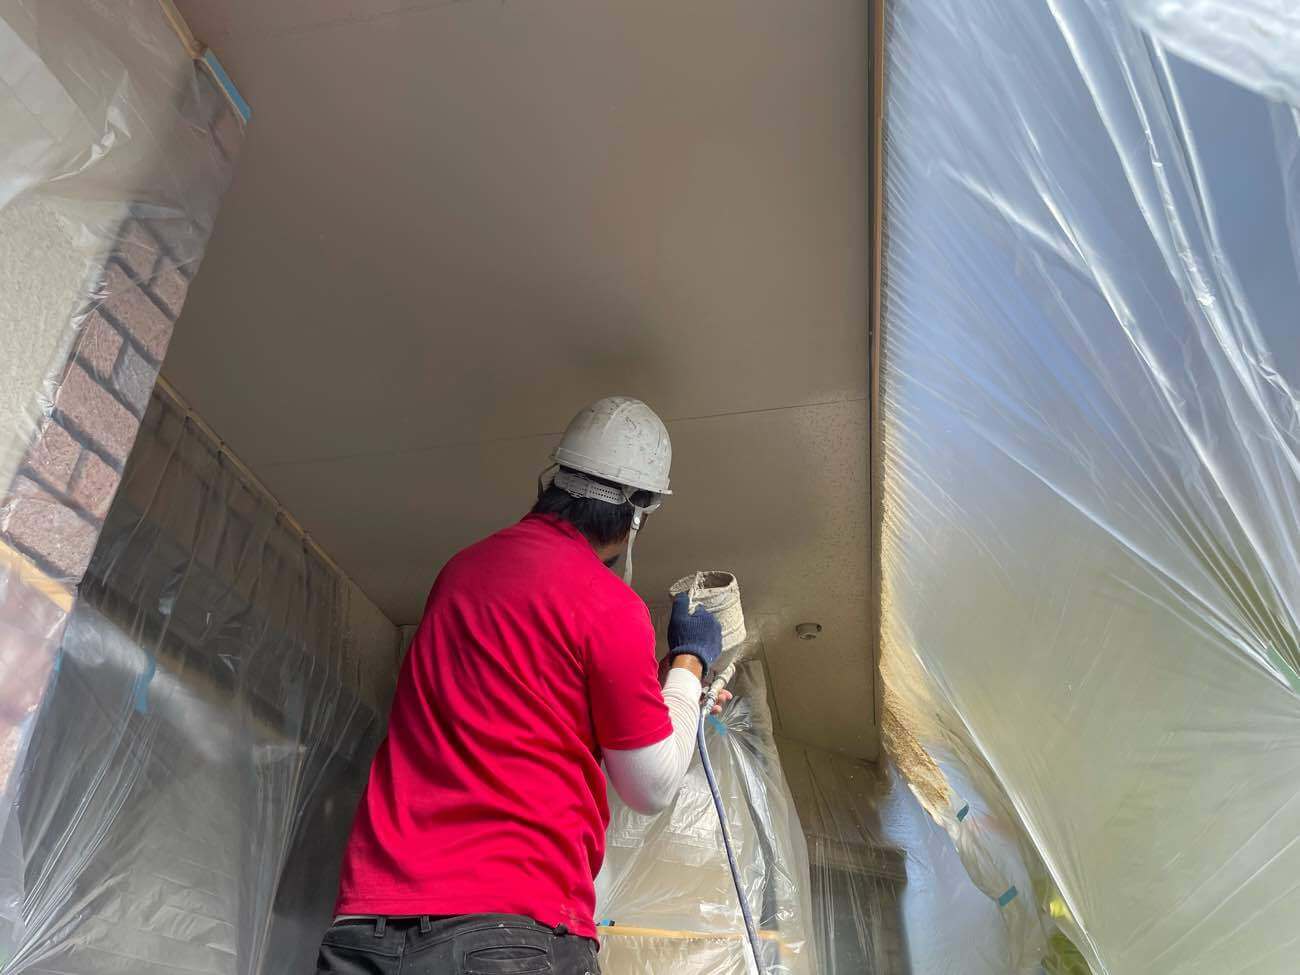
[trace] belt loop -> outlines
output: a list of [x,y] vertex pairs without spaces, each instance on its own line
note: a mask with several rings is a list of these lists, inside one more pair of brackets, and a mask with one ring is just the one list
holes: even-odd
[[432,926],[430,916],[426,915],[422,915],[419,920],[421,934],[427,935],[432,931]]
[[385,936],[387,924],[387,918],[383,916],[376,917],[374,932],[374,937],[378,938],[382,938]]

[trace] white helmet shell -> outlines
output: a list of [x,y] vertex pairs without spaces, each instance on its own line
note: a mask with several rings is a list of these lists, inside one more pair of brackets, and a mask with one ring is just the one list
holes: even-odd
[[561,466],[635,489],[670,495],[671,444],[667,429],[662,420],[640,400],[624,397],[609,397],[597,401],[577,414],[570,423],[551,459]]

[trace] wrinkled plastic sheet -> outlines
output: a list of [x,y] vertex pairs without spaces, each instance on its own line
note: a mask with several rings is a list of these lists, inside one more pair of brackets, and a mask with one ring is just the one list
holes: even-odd
[[1136,21],[1173,52],[1233,80],[1265,96],[1300,105],[1300,6],[1288,0],[1126,0],[1127,8]]
[[[40,3],[0,0],[0,296],[0,494],[5,490],[53,406],[70,355],[91,312],[138,285],[153,286],[177,309],[208,240],[241,136],[241,122],[214,76],[194,61],[156,0],[44,0]],[[136,280],[126,281],[106,264],[115,256]]]
[[[125,344],[127,333],[158,356],[207,241],[242,130],[215,78],[197,66],[156,0],[43,0],[39,3],[0,0],[0,837],[0,971],[31,969],[35,940],[60,930],[69,942],[87,906],[57,872],[42,872],[34,848],[24,844],[23,817],[38,807],[35,796],[53,800],[83,772],[70,766],[53,778],[23,778],[34,724],[65,659],[60,653],[81,580],[138,419],[130,411],[144,411],[158,365],[144,354],[113,359],[89,321],[114,301],[127,310],[150,288],[164,296],[148,316],[127,316],[115,341]],[[71,403],[59,396],[71,371],[104,370],[93,392],[103,409],[83,409],[70,419]],[[78,816],[80,832],[67,834],[63,857],[89,857],[103,823],[88,804]],[[90,715],[73,712],[66,734],[93,735],[99,729]],[[76,482],[72,464],[78,455],[96,462],[96,478]],[[83,784],[103,789],[105,782],[92,777]],[[45,435],[57,425],[57,446]]]
[[1003,971],[1203,975],[1277,975],[1296,971],[1300,814],[1293,763],[1300,734],[1300,277],[1297,272],[1297,109],[1293,82],[1297,57],[1294,4],[1069,0],[903,0],[889,4],[885,282],[882,368],[882,601],[887,743],[927,810],[947,830],[973,881],[999,909],[1008,937]]
[[[889,763],[880,768],[801,744],[783,741],[779,749],[808,842],[819,963],[821,975],[859,975],[863,972],[896,975],[1007,975],[1013,935],[999,903],[976,886],[946,830],[928,813],[897,769]],[[1069,950],[1067,944],[1054,944],[1047,960],[1056,960]]]
[[0,913],[10,924],[0,935],[5,973],[254,973],[310,970],[321,931],[328,925],[343,844],[387,710],[398,654],[397,630],[347,580],[322,561],[181,409],[155,396],[64,636],[54,681],[45,697],[16,789],[16,805],[0,849]]
[[[610,788],[611,823],[607,833],[607,859],[597,882],[597,917],[601,934],[600,964],[605,975],[647,975],[666,972],[746,975],[753,966],[734,884],[725,858],[719,820],[697,755],[671,808],[653,817],[628,809]],[[761,663],[751,660],[740,665],[731,687],[736,695],[720,715],[707,720],[706,733],[710,757],[726,811],[747,901],[760,932],[765,970],[772,975],[813,975],[817,969],[805,841],[774,742]]]

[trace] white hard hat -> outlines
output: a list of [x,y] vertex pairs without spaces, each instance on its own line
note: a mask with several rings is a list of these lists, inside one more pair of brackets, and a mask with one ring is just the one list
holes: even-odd
[[661,495],[669,495],[669,476],[671,461],[671,445],[668,431],[660,418],[641,401],[626,397],[609,397],[597,401],[577,414],[570,423],[552,457],[553,462],[564,467],[633,488]]

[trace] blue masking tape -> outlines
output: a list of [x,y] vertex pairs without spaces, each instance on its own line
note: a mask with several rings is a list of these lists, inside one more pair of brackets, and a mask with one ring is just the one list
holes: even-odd
[[150,684],[156,672],[157,667],[155,658],[150,654],[146,667],[137,678],[134,687],[134,708],[138,713],[147,714],[149,709],[149,697],[148,693]]
[[727,735],[727,727],[719,719],[716,715],[709,715],[708,722],[719,735]]
[[999,908],[1004,908],[1014,901],[1018,895],[1018,889],[1013,885],[1004,893],[999,897],[997,901]]
[[203,53],[203,61],[212,73],[215,79],[225,92],[232,105],[246,124],[251,118],[251,106],[242,96],[213,51],[209,49]]
[[958,812],[956,817],[958,822],[962,822],[968,815],[970,811],[970,807],[967,803]]

